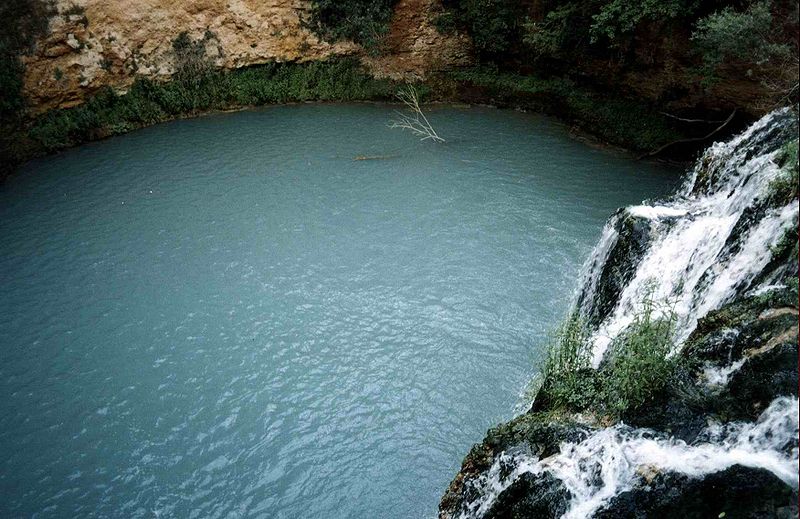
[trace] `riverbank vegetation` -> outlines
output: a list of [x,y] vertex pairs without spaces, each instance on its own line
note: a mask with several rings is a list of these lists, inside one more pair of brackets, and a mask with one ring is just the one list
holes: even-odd
[[579,128],[600,138],[609,143],[642,152],[649,151],[685,136],[684,132],[676,125],[674,120],[665,115],[648,103],[633,99],[604,95],[585,87],[570,79],[561,77],[548,77],[504,71],[495,66],[488,65],[455,71],[448,75],[461,89],[472,91],[458,96],[465,99],[477,93],[478,98],[499,106],[509,106],[554,115],[569,121]]
[[[762,81],[777,102],[797,93],[798,25],[798,1],[770,0],[696,2],[692,0],[645,1],[617,0],[567,0],[540,2],[532,6],[512,0],[443,0],[447,10],[438,20],[443,29],[461,29],[470,34],[482,61],[496,63],[509,69],[524,72],[534,67],[538,71],[569,75],[604,74],[607,79],[633,69],[671,64],[677,80],[699,79],[706,86],[725,77],[740,75]],[[602,70],[593,69],[599,63],[604,64]]]
[[[118,94],[110,87],[89,98],[84,104],[71,108],[51,111],[29,123],[24,134],[18,134],[17,147],[13,151],[19,157],[35,154],[37,150],[49,152],[107,136],[124,133],[136,128],[180,117],[212,111],[268,104],[313,101],[346,101],[390,98],[397,89],[392,81],[374,79],[366,73],[355,59],[346,58],[321,62],[299,63],[272,63],[230,71],[221,71],[190,63],[181,64],[175,80],[168,82],[158,82],[143,78],[137,79],[126,93]],[[178,41],[176,45],[192,63],[197,59],[192,44]],[[184,68],[192,73],[180,74]]]

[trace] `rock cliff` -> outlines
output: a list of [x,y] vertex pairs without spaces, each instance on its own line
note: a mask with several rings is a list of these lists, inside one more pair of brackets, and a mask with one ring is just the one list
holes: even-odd
[[[88,96],[107,85],[123,92],[138,77],[169,79],[175,71],[174,40],[183,32],[193,41],[202,41],[208,57],[217,68],[231,69],[274,61],[310,61],[324,59],[333,55],[366,55],[359,46],[350,42],[326,43],[305,26],[311,3],[304,0],[201,0],[164,2],[160,0],[125,2],[117,0],[57,0],[47,34],[37,42],[32,53],[25,57],[24,91],[33,115],[54,108],[65,108],[79,104]],[[431,16],[441,9],[438,0],[401,0],[397,5],[387,40],[387,53],[379,58],[365,57],[365,63],[376,76],[394,78],[423,77],[430,71],[449,65],[466,63],[469,59],[467,39],[460,35],[440,35],[431,24]]]

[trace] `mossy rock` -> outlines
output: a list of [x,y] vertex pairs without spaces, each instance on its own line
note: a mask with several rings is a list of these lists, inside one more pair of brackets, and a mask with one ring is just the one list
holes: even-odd
[[[588,436],[590,429],[571,420],[569,416],[559,415],[552,413],[526,413],[489,430],[483,442],[474,446],[464,460],[461,469],[449,486],[439,505],[440,517],[458,517],[466,503],[477,497],[472,495],[471,481],[488,470],[501,453],[520,449],[530,455],[545,458],[558,453],[562,442],[580,442]],[[541,481],[527,481],[514,488],[503,500],[510,510],[516,510],[513,496],[522,497],[526,488],[545,484]],[[556,506],[558,490],[552,487],[551,504],[546,506]],[[497,515],[495,517],[513,517],[515,516]],[[534,503],[529,506],[539,506]]]
[[586,307],[587,299],[590,299],[589,312],[585,317],[589,326],[597,326],[612,312],[616,305],[622,292],[634,275],[636,266],[647,250],[653,238],[652,227],[653,223],[650,219],[634,216],[622,209],[618,214],[616,222],[614,226],[617,233],[617,239],[609,251],[596,285],[592,293],[581,293],[577,303],[578,307]]

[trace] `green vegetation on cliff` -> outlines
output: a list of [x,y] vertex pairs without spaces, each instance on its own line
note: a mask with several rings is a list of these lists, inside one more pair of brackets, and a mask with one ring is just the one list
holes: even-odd
[[449,76],[459,84],[479,88],[493,104],[514,106],[547,113],[568,119],[584,130],[597,136],[610,143],[640,151],[648,151],[681,138],[683,134],[674,127],[672,120],[645,102],[614,96],[603,95],[581,86],[572,80],[560,77],[547,78],[501,71],[496,67],[485,66],[452,72]]
[[393,7],[397,0],[312,0],[311,15],[308,24],[312,29],[325,39],[330,41],[351,40],[362,45],[372,52],[377,52],[382,38],[386,34],[393,11]]
[[[700,2],[696,0],[552,0],[527,4],[509,0],[444,0],[448,12],[440,18],[443,26],[459,28],[470,34],[481,60],[497,63],[507,70],[528,73],[534,68],[538,74],[551,74],[563,77],[579,77],[617,86],[625,84],[635,91],[630,74],[648,71],[663,75],[669,68],[669,77],[654,83],[656,90],[648,95],[667,103],[689,90],[701,88],[721,79],[751,81],[761,85],[766,105],[785,104],[787,98],[797,99],[798,43],[798,0],[775,1],[765,0]],[[651,80],[646,74],[640,79]]]
[[145,79],[138,79],[125,95],[119,95],[109,88],[75,108],[51,111],[34,121],[28,133],[33,141],[48,152],[100,137],[127,132],[135,128],[183,116],[207,111],[268,104],[310,101],[342,101],[389,98],[395,90],[392,82],[373,79],[363,71],[357,61],[349,59],[322,62],[298,63],[273,63],[227,72],[208,70],[202,74],[190,74],[170,82],[160,83]]
[[0,5],[0,18],[6,27],[0,32],[0,118],[5,123],[17,118],[25,105],[22,93],[22,79],[23,67],[19,57],[29,51],[36,39],[48,29],[48,17],[53,13],[52,3],[39,0],[4,0]]

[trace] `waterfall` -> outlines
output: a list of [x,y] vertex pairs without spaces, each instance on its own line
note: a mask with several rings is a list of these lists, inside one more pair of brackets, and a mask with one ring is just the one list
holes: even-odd
[[491,508],[498,496],[522,475],[550,473],[563,483],[571,496],[568,509],[561,519],[586,519],[616,495],[632,488],[645,468],[652,473],[671,472],[697,477],[738,465],[769,470],[793,488],[798,489],[798,398],[783,397],[775,400],[754,423],[712,424],[702,431],[699,441],[689,445],[682,441],[656,435],[651,431],[633,429],[624,425],[618,425],[597,431],[581,442],[563,444],[558,454],[541,460],[526,453],[503,454],[496,459],[488,472],[473,484],[483,497],[462,514],[462,518],[480,517]]
[[[612,217],[587,265],[577,304],[577,311],[591,322],[598,313],[597,306],[601,301],[612,308],[595,326],[593,341],[594,365],[598,366],[612,340],[632,322],[648,292],[654,289],[653,299],[672,303],[678,319],[676,345],[680,346],[692,332],[698,320],[749,288],[771,259],[771,250],[787,230],[798,225],[798,205],[796,199],[783,207],[770,207],[766,204],[771,184],[783,173],[774,161],[781,141],[775,137],[795,123],[788,108],[766,116],[730,142],[713,144],[696,164],[684,185],[674,197],[664,203],[629,207]],[[619,243],[619,225],[626,220],[633,221],[646,232],[647,250],[626,267],[628,280],[624,287],[619,287],[615,302],[604,301],[598,292],[603,282],[604,266]]]
[[[768,114],[730,142],[713,144],[698,161],[677,193],[667,200],[624,208],[611,217],[604,228],[599,242],[586,264],[572,310],[590,325],[594,367],[599,367],[611,342],[632,323],[646,298],[669,302],[677,317],[674,341],[676,354],[703,317],[741,295],[764,293],[775,288],[776,275],[769,273],[774,248],[787,231],[798,226],[798,202],[773,201],[774,181],[787,173],[775,163],[785,141],[797,135],[797,123],[789,108]],[[580,441],[561,443],[558,453],[540,459],[523,446],[496,454],[490,468],[468,482],[467,499],[460,512],[462,518],[478,518],[491,510],[500,495],[525,474],[555,478],[566,489],[569,501],[562,518],[575,519],[590,517],[620,493],[630,490],[642,479],[642,471],[681,474],[696,478],[737,465],[767,470],[794,489],[798,489],[798,399],[794,395],[775,398],[755,422],[710,423],[691,444],[653,430],[632,428],[622,423],[599,429],[586,428]],[[744,358],[725,366],[705,369],[708,384],[722,387],[745,362]],[[736,335],[735,329],[723,332]]]

